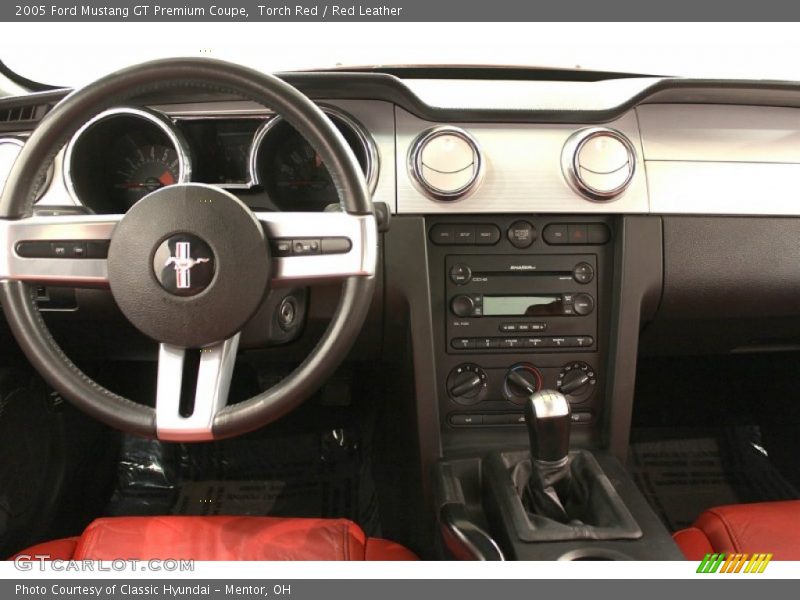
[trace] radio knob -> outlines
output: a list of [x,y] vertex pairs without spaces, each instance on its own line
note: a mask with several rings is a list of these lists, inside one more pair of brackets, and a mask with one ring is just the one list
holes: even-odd
[[574,313],[580,316],[585,316],[591,313],[594,309],[594,299],[588,294],[576,294],[573,299]]
[[453,314],[459,317],[465,317],[472,316],[475,308],[475,302],[473,298],[467,295],[460,295],[453,298],[451,302],[451,310]]
[[506,374],[504,385],[504,395],[510,401],[519,404],[521,404],[534,393],[542,388],[542,377],[539,371],[531,365],[526,363],[520,363],[512,367]]

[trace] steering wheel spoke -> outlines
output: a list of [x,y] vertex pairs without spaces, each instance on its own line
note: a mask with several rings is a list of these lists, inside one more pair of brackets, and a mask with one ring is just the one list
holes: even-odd
[[156,402],[156,426],[158,439],[172,441],[197,441],[212,440],[214,419],[218,413],[227,403],[228,395],[239,343],[240,333],[222,342],[201,350],[198,364],[193,405],[184,410],[181,404],[182,391],[189,382],[184,381],[187,349],[167,344],[161,344],[159,351]]
[[352,276],[374,277],[377,262],[378,238],[376,221],[374,215],[354,215],[338,211],[316,213],[296,212],[257,212],[256,216],[263,225],[271,242],[273,263],[272,285],[309,283],[317,281],[336,280]]
[[97,285],[104,286],[108,284],[108,274],[106,257],[108,244],[118,222],[122,219],[122,215],[74,215],[44,217],[36,216],[11,220],[0,219],[0,280],[13,280],[74,286]]

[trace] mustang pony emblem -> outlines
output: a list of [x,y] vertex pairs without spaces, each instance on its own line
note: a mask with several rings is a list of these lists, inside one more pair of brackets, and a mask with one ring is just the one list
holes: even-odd
[[176,242],[176,256],[170,256],[166,261],[165,266],[173,265],[176,275],[176,287],[180,289],[187,289],[191,287],[191,280],[190,271],[197,264],[209,262],[210,258],[192,258],[190,253],[191,247],[190,242]]

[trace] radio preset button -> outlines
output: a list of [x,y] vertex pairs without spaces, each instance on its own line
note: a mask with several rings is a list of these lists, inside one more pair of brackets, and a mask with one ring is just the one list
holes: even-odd
[[475,338],[475,349],[496,349],[500,347],[500,340],[497,338]]
[[470,281],[472,273],[470,267],[462,263],[457,263],[451,267],[449,274],[451,282],[457,285],[464,285]]
[[572,275],[574,280],[578,283],[583,284],[588,284],[594,279],[594,270],[590,264],[585,262],[581,262],[574,267]]
[[520,220],[513,223],[509,228],[507,232],[507,236],[512,245],[519,249],[524,249],[530,247],[537,238],[537,232],[533,225],[529,222]]
[[451,342],[451,346],[455,349],[471,349],[475,348],[475,340],[472,338],[454,338]]

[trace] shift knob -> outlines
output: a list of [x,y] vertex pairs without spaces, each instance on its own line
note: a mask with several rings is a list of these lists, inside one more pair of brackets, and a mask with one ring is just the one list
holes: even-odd
[[568,455],[571,421],[571,411],[569,403],[563,394],[552,390],[543,390],[531,395],[524,404],[525,417],[529,435],[531,456],[532,460],[547,463],[558,463],[566,461]]

